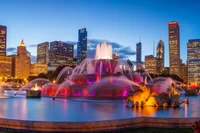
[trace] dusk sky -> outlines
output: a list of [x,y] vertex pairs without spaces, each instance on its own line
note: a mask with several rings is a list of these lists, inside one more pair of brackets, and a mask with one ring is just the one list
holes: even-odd
[[[141,36],[142,48],[142,60],[144,60],[144,55],[148,55],[153,54],[153,41],[155,41],[155,48],[160,38],[165,42],[165,66],[169,66],[168,37],[168,22],[175,20],[179,22],[180,28],[181,57],[185,63],[187,56],[187,43],[188,39],[196,39],[200,38],[200,17],[199,8],[200,4],[199,0],[0,0],[0,25],[4,25],[7,26],[7,47],[10,51],[14,52],[13,48],[17,48],[22,38],[27,46],[27,50],[31,52],[32,55],[37,55],[36,43],[37,44],[47,41],[51,42],[55,40],[77,42],[78,38],[78,29],[83,28],[87,28],[89,40],[106,40],[110,42],[114,42],[122,46],[125,54],[129,49],[129,53],[127,57],[134,61],[136,60],[134,53],[136,49],[136,42],[138,42]],[[10,52],[6,54],[12,53]]]

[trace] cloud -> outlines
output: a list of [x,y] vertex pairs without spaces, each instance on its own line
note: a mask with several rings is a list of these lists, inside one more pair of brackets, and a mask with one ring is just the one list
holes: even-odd
[[[98,39],[89,39],[88,42],[88,48],[96,49],[96,45],[100,43],[104,42],[104,40]],[[106,40],[107,43],[112,45],[113,49],[116,49],[124,47],[123,46],[115,42],[107,41]]]
[[33,44],[29,45],[26,46],[30,47],[37,47],[37,45],[36,44]]
[[10,47],[11,48],[7,48],[7,52],[12,52],[12,53],[16,52],[16,48]]
[[73,41],[66,41],[66,43],[70,44],[77,45],[77,42]]

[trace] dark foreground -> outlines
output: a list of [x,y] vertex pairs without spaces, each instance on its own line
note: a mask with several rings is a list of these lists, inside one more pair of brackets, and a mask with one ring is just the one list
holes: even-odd
[[[194,133],[193,129],[191,128],[179,129],[175,128],[177,129],[161,128],[139,128],[135,129],[123,129],[115,131],[107,131],[91,132],[78,132],[81,133]],[[20,130],[14,130],[10,129],[0,128],[0,133],[48,133],[46,132],[39,132]],[[61,132],[47,132],[50,133],[63,133]]]

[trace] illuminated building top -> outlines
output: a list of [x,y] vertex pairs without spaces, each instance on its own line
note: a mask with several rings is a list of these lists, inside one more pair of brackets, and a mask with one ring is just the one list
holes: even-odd
[[24,41],[23,43],[23,38],[20,44],[20,46],[25,46]]

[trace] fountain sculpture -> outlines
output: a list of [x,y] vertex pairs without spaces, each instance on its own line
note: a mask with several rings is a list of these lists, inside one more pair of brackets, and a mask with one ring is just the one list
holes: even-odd
[[[150,88],[145,85],[146,84],[141,83],[140,85],[140,89],[135,91],[131,94],[126,97],[125,100],[128,103],[130,101],[132,102],[134,106],[148,106],[165,107],[178,107],[183,103],[186,101],[180,102],[180,92],[177,91],[175,86],[173,82],[171,85],[171,89],[168,88],[166,92],[159,92],[151,93]],[[188,105],[188,100],[187,103]]]
[[41,96],[41,89],[38,85],[37,87],[37,83],[36,82],[35,86],[30,89],[27,89],[26,92],[26,97],[29,98],[40,98]]

